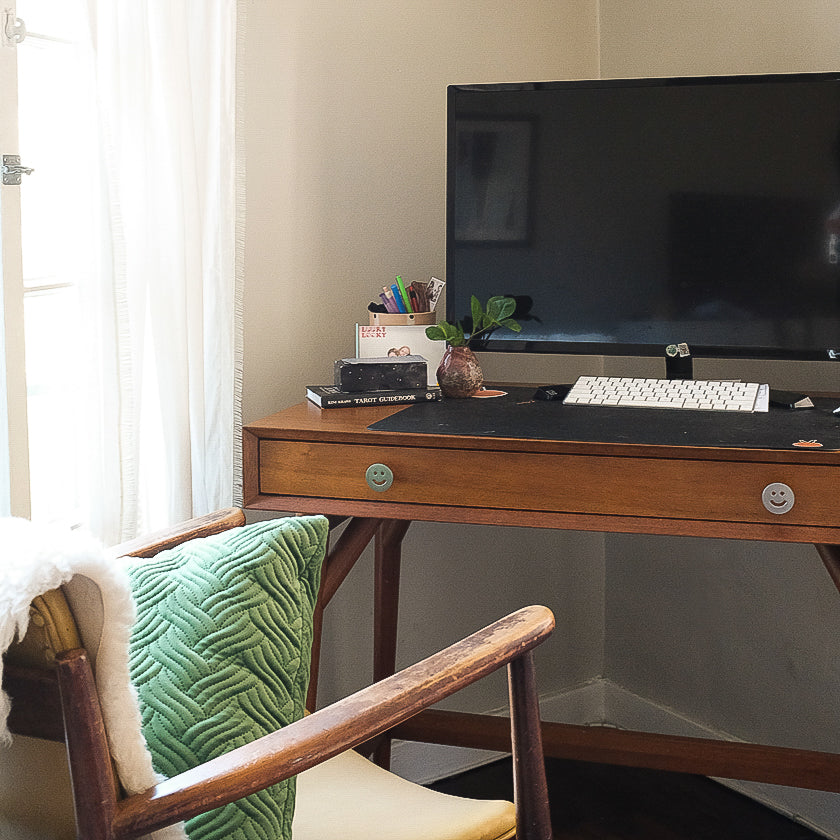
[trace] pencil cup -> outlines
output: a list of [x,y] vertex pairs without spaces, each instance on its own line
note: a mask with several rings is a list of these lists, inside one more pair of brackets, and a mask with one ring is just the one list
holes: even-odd
[[389,313],[369,312],[370,322],[370,326],[391,326],[414,325],[434,325],[436,322],[436,312],[400,313]]

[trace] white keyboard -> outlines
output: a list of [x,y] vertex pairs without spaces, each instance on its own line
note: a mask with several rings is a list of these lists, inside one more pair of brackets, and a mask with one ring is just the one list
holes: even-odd
[[598,376],[580,376],[564,400],[564,404],[606,406],[748,412],[767,412],[769,408],[769,385],[736,381],[696,380],[677,380]]

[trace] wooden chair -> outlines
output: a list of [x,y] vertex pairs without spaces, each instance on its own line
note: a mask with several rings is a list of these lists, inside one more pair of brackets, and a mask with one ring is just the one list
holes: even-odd
[[[6,655],[3,687],[13,699],[9,728],[20,735],[66,742],[77,836],[86,840],[113,840],[138,837],[225,804],[297,774],[298,790],[293,837],[330,840],[323,819],[332,820],[336,838],[388,836],[485,840],[512,836],[514,832],[523,840],[545,840],[551,836],[532,652],[553,630],[553,615],[543,606],[522,609],[417,664],[256,741],[132,796],[123,795],[113,768],[90,658],[81,641],[73,614],[62,590],[52,590],[32,603],[30,630]],[[508,666],[516,806],[448,797],[410,783],[372,764],[353,749],[502,666]],[[244,523],[242,511],[231,510],[190,522],[174,530],[119,547],[112,553],[148,557],[185,540],[216,533]],[[342,786],[351,814],[324,816],[324,802],[341,808],[341,798],[323,793],[322,784]],[[382,814],[363,802],[383,796],[393,798],[391,813],[398,825],[384,826]],[[357,817],[369,823],[354,833],[350,821]],[[419,831],[411,832],[411,824],[419,822]]]

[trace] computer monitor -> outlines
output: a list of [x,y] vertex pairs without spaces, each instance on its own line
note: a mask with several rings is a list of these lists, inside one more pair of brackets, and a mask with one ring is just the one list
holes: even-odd
[[470,297],[515,296],[522,333],[497,330],[482,349],[515,352],[662,355],[665,345],[686,342],[694,356],[829,359],[840,354],[840,73],[455,85],[448,88],[446,268],[447,321],[469,320]]

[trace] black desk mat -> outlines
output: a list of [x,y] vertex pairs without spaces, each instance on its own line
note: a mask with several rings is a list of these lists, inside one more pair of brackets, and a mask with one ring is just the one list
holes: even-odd
[[815,399],[815,409],[788,410],[772,408],[766,413],[739,413],[657,409],[566,406],[559,401],[531,401],[534,388],[509,388],[505,396],[490,398],[446,399],[439,402],[413,404],[368,427],[372,430],[420,434],[503,437],[550,440],[689,446],[720,448],[802,449],[797,444],[803,441],[815,441],[823,445],[815,451],[840,450],[840,416],[831,412],[838,404],[837,400]]

